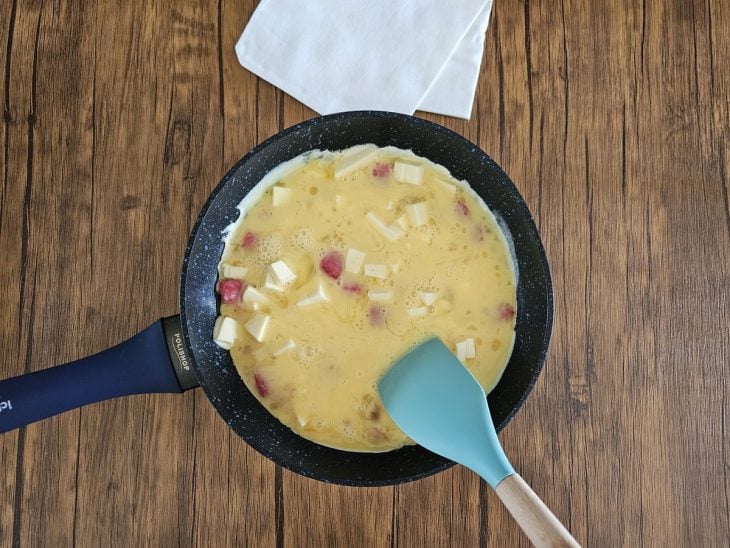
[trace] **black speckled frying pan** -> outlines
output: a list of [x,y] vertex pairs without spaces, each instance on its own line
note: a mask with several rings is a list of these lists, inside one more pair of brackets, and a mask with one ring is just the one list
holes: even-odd
[[274,167],[311,149],[337,150],[364,143],[404,148],[448,168],[456,178],[467,180],[489,207],[504,220],[512,236],[519,271],[517,333],[514,351],[500,382],[489,396],[489,404],[497,430],[501,430],[521,406],[536,381],[546,355],[552,324],[552,286],[544,250],[530,212],[512,182],[494,161],[471,142],[442,126],[414,117],[390,113],[365,111],[342,113],[313,119],[284,130],[255,148],[233,166],[207,200],[195,224],[187,246],[181,278],[180,316],[161,320],[134,337],[102,353],[77,361],[0,382],[0,433],[93,402],[124,395],[149,392],[181,392],[199,384],[226,423],[257,451],[284,467],[308,477],[338,484],[372,486],[400,483],[428,476],[454,464],[415,445],[385,453],[351,453],[319,446],[296,435],[266,411],[245,386],[226,351],[214,344],[211,337],[218,306],[215,289],[218,263],[223,249],[222,230],[238,218],[237,203]]

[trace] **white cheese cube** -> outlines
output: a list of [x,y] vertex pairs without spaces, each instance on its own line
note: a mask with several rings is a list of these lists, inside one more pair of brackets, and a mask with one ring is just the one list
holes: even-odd
[[244,292],[242,299],[245,304],[250,308],[256,310],[261,305],[266,305],[270,304],[270,300],[262,293],[253,287],[249,285]]
[[438,296],[438,292],[430,292],[418,291],[418,294],[423,303],[427,306],[431,306],[435,303]]
[[263,342],[270,322],[270,316],[265,314],[255,313],[245,326],[247,331],[259,342]]
[[358,250],[354,248],[348,248],[345,259],[345,271],[357,274],[360,270],[365,257],[365,253]]
[[467,359],[474,359],[476,356],[475,347],[475,343],[473,338],[468,338],[466,339],[465,339],[464,343],[466,343],[466,355]]
[[320,280],[316,286],[313,292],[307,296],[296,303],[296,305],[300,307],[309,305],[329,302],[329,298],[327,294],[324,286]]
[[287,203],[291,196],[292,192],[293,191],[289,188],[278,186],[274,186],[272,190],[272,205],[275,207],[281,206]]
[[284,261],[280,260],[271,264],[269,268],[273,278],[280,285],[285,286],[296,280],[296,275],[288,266]]
[[393,174],[396,180],[400,182],[418,185],[420,185],[422,181],[424,172],[424,166],[403,162],[397,161],[394,163]]
[[391,242],[395,241],[404,235],[404,231],[399,226],[394,224],[388,227],[374,212],[368,212],[366,217],[372,226],[389,241]]
[[286,353],[296,348],[296,346],[295,342],[291,339],[289,339],[284,345],[273,353],[273,357],[277,357]]
[[383,279],[387,277],[387,266],[383,264],[364,264],[364,274],[367,276],[379,278]]
[[344,176],[359,168],[364,166],[375,159],[377,154],[378,148],[374,146],[370,147],[365,147],[341,155],[341,157],[336,160],[334,167],[334,177],[339,178]]
[[468,338],[463,341],[457,343],[457,357],[463,362],[467,359],[474,359],[476,356],[474,338]]
[[451,194],[455,194],[457,189],[455,185],[449,182],[441,180],[442,179],[436,179],[436,183],[443,189],[449,193]]
[[391,300],[393,295],[392,290],[368,290],[368,296],[369,300],[376,302],[386,302]]
[[417,203],[406,205],[406,212],[411,224],[415,227],[422,226],[428,222],[428,206],[425,201],[417,202]]
[[366,218],[370,223],[377,231],[382,233],[387,230],[387,226],[375,213],[371,211],[366,214]]
[[243,279],[245,276],[248,270],[247,268],[243,266],[233,265],[229,263],[223,263],[221,267],[221,273],[224,278],[228,278]]
[[264,288],[281,293],[285,291],[286,288],[274,277],[270,271],[266,275],[264,284]]
[[232,318],[224,316],[219,316],[214,324],[213,337],[214,342],[223,349],[230,350],[235,342],[237,335],[238,323]]
[[397,240],[401,238],[405,233],[404,229],[396,222],[387,227],[388,233],[387,238],[392,242]]
[[465,362],[466,358],[466,343],[462,341],[463,342],[457,342],[456,347],[456,353],[457,357],[461,362]]
[[407,311],[409,316],[412,317],[421,317],[426,315],[428,311],[426,307],[418,307],[416,308],[408,309]]

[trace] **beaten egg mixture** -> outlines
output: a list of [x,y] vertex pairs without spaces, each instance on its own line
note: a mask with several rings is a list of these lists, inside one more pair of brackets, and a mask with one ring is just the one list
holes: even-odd
[[364,145],[337,152],[311,151],[274,169],[241,204],[241,218],[229,229],[219,271],[220,314],[213,334],[216,343],[228,350],[245,384],[272,414],[298,434],[316,443],[350,451],[387,451],[411,442],[384,411],[376,389],[377,381],[398,357],[432,334],[447,343],[488,392],[497,384],[511,353],[515,337],[516,281],[509,245],[493,215],[465,182],[456,181],[444,168],[400,149]]

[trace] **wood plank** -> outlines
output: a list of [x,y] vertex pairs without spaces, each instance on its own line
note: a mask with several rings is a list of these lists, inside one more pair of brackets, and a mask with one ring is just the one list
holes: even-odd
[[[17,213],[24,211],[25,183],[27,176],[27,118],[30,111],[30,97],[26,90],[30,89],[32,58],[27,47],[20,49],[15,36],[32,21],[29,17],[17,22],[17,8],[15,3],[4,3],[0,9],[0,28],[7,30],[4,37],[7,47],[0,50],[4,70],[3,89],[3,122],[1,131],[3,147],[1,167],[3,179],[2,190],[0,194],[0,251],[6,259],[4,266],[0,271],[0,287],[9,289],[0,291],[0,326],[0,342],[9,358],[0,362],[0,374],[3,378],[20,374],[25,368],[25,355],[28,342],[27,325],[21,325],[24,304],[22,287],[17,286],[20,274],[24,270],[23,259],[24,240],[22,236],[24,228],[23,215]],[[24,436],[19,432],[12,432],[0,437],[0,461],[4,464],[0,473],[0,492],[5,494],[0,501],[0,543],[8,545],[12,544],[14,524],[21,518],[19,505],[14,502],[22,496],[22,471],[18,482],[18,463],[22,461],[22,454],[24,450]],[[9,76],[14,67],[13,80]]]
[[306,479],[284,470],[282,479],[284,490],[283,506],[284,514],[282,542],[284,546],[366,546],[381,547],[392,546],[393,539],[391,531],[393,499],[392,494],[394,488],[360,488],[329,485],[313,480]]
[[[192,55],[216,56],[198,45],[212,33],[209,25],[206,36],[198,37],[199,29],[183,13],[108,9],[97,14],[95,91],[94,250],[93,294],[97,296],[91,318],[97,329],[108,331],[107,344],[130,333],[177,309],[179,267],[190,222],[191,202],[197,193],[207,194],[206,182],[219,176],[219,162],[209,162],[205,158],[219,158],[219,148],[206,132],[211,100],[205,95],[193,95],[204,79],[203,74],[191,75],[190,69],[210,65],[201,58],[199,67],[189,66]],[[126,538],[139,543],[167,544],[187,540],[192,531],[195,506],[185,500],[193,490],[194,439],[190,435],[195,418],[192,393],[184,398],[172,396],[137,397],[105,403],[82,411],[82,451],[79,465],[81,506],[76,527],[77,542],[88,544],[104,539]],[[141,59],[152,58],[163,67],[175,66],[177,57],[187,55],[182,71],[174,71],[176,78],[159,83],[154,64],[140,63]],[[158,31],[173,36],[172,49],[156,42]],[[116,50],[103,47],[109,37],[117,42]],[[161,514],[175,518],[159,522]],[[125,459],[112,457],[124,453]]]
[[[93,92],[94,103],[90,123],[93,132],[92,153],[92,222],[89,255],[92,265],[84,325],[99,350],[115,343],[176,309],[176,272],[180,254],[170,251],[181,246],[174,236],[184,234],[188,222],[174,211],[184,210],[187,200],[177,192],[171,192],[165,177],[166,162],[176,161],[164,139],[171,103],[171,81],[157,82],[155,64],[173,65],[170,48],[156,42],[157,32],[171,33],[169,14],[132,6],[118,7],[103,5],[92,10],[93,34],[93,57],[88,61],[92,72],[82,85]],[[183,398],[142,396],[106,402],[81,410],[77,508],[74,542],[85,545],[123,538],[135,543],[177,543],[189,527],[189,505],[182,504],[183,492],[190,490],[190,440],[181,433],[193,425],[192,411]],[[175,521],[158,519],[171,510],[181,510]]]
[[[645,489],[656,494],[655,511],[646,514],[646,526],[660,539],[669,532],[661,514],[677,516],[670,533],[685,544],[712,544],[712,528],[722,525],[728,535],[727,513],[717,512],[717,503],[706,495],[716,489],[716,479],[728,471],[720,461],[708,457],[723,452],[724,426],[718,421],[707,421],[706,417],[720,417],[727,402],[726,386],[717,386],[717,381],[725,376],[730,361],[727,325],[717,320],[727,315],[728,276],[726,268],[702,268],[701,265],[730,265],[730,244],[724,218],[721,173],[716,169],[709,169],[711,149],[702,147],[701,136],[710,120],[699,90],[710,84],[708,74],[699,72],[698,55],[704,48],[696,33],[697,21],[706,17],[705,7],[678,3],[647,15],[648,44],[645,88],[655,107],[648,110],[647,125],[661,131],[645,131],[641,145],[644,158],[650,152],[657,157],[650,172],[644,165],[643,179],[650,182],[649,205],[652,287],[650,292],[655,313],[654,373],[647,386],[653,393],[654,405],[649,409],[659,438],[645,446],[647,460],[652,463],[652,469],[645,477]],[[717,128],[717,135],[727,143],[730,127],[730,120],[726,119]],[[686,413],[688,406],[701,405],[702,413]],[[651,477],[663,480],[655,486]],[[667,35],[665,28],[677,29]],[[672,421],[666,421],[669,408]]]
[[[70,359],[79,351],[84,287],[76,282],[73,271],[83,277],[89,270],[89,260],[75,260],[85,255],[89,230],[90,194],[86,191],[90,173],[90,133],[88,125],[74,122],[86,119],[92,100],[90,94],[69,80],[53,85],[51,75],[54,70],[52,59],[61,52],[73,55],[67,67],[83,79],[85,71],[83,60],[88,58],[89,44],[78,30],[68,32],[54,42],[47,39],[56,26],[82,25],[85,14],[72,10],[62,10],[53,15],[38,4],[14,6],[13,39],[8,41],[10,66],[6,74],[6,156],[9,168],[4,189],[8,208],[18,207],[22,224],[8,227],[8,236],[20,243],[18,270],[10,268],[17,278],[4,287],[17,287],[19,292],[18,313],[12,320],[23,344],[18,346],[12,374],[18,374]],[[11,529],[2,535],[14,544],[69,544],[73,537],[73,520],[75,509],[75,467],[77,458],[79,418],[71,413],[31,427],[18,433],[17,457],[15,461],[14,518]],[[80,192],[56,183],[67,178],[78,181]],[[13,204],[13,198],[22,191],[23,202]],[[62,102],[63,108],[55,109],[54,101]],[[20,170],[12,169],[16,162],[23,164]],[[72,196],[79,199],[67,204]]]

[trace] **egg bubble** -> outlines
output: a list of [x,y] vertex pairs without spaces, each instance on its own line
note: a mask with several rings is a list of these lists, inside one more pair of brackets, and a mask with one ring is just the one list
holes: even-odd
[[250,261],[256,265],[262,267],[266,267],[279,258],[282,246],[281,238],[277,235],[268,235],[263,237],[262,237],[257,247],[257,251]]
[[301,227],[294,231],[290,239],[290,245],[295,248],[304,251],[308,250],[314,246],[314,236],[311,228],[305,227]]

